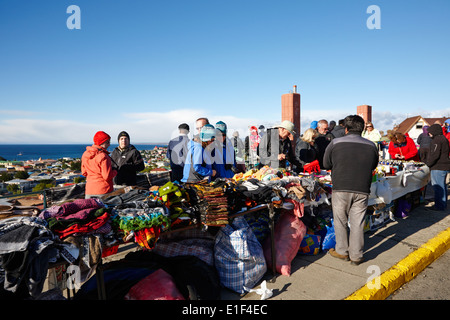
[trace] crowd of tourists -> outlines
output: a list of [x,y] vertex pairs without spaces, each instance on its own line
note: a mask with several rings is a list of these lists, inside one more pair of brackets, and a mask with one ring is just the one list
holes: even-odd
[[[184,122],[178,126],[179,135],[168,142],[167,154],[171,168],[171,180],[181,183],[194,183],[205,180],[209,182],[222,178],[230,179],[237,173],[264,166],[286,169],[298,174],[322,169],[331,171],[332,187],[332,206],[337,245],[330,252],[331,256],[358,264],[362,262],[364,235],[363,224],[369,198],[373,172],[384,157],[396,160],[411,160],[424,162],[431,169],[431,182],[435,195],[435,202],[433,210],[445,210],[447,206],[447,194],[446,175],[450,171],[449,146],[450,132],[449,122],[444,125],[435,124],[423,128],[424,132],[418,139],[419,149],[409,135],[392,130],[385,137],[374,127],[372,122],[366,122],[359,115],[351,115],[337,122],[324,120],[314,121],[300,136],[292,122],[286,120],[270,128],[250,126],[248,136],[242,141],[237,130],[229,136],[227,124],[221,120],[212,125],[207,118],[200,118],[195,121],[195,134],[189,139],[190,127]],[[94,137],[94,144],[88,147],[82,157],[82,173],[86,178],[86,198],[97,197],[113,191],[113,185],[133,186],[136,181],[136,174],[145,168],[139,152],[131,145],[128,133],[122,131],[118,136],[119,146],[109,155],[110,135],[100,130]],[[347,226],[349,220],[351,224],[349,234]]]

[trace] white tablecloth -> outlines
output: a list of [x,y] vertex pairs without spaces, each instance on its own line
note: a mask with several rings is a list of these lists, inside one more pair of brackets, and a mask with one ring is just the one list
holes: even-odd
[[388,176],[383,178],[376,182],[372,183],[371,190],[371,194],[369,198],[369,205],[373,205],[383,203],[389,204],[393,200],[397,199],[407,194],[418,190],[424,186],[427,185],[430,180],[430,169],[426,166],[422,166],[418,171],[400,171],[394,176]]

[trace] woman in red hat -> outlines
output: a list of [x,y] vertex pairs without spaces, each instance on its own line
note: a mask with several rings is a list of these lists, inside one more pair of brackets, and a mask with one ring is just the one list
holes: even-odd
[[93,197],[99,197],[113,191],[113,178],[117,175],[117,171],[112,169],[111,159],[107,150],[110,144],[110,136],[106,133],[102,131],[98,131],[94,137],[94,145],[86,147],[86,150],[83,154],[81,159],[82,163],[81,169],[82,173],[86,178],[85,197],[87,199]]

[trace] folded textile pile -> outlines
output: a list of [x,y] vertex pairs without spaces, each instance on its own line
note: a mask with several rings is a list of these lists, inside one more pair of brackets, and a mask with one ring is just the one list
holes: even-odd
[[48,209],[43,210],[39,216],[47,220],[50,229],[62,239],[70,235],[81,235],[98,233],[101,234],[106,234],[112,231],[109,221],[111,209],[105,208],[103,204],[100,200],[92,198],[93,199],[79,199],[65,203],[60,206],[54,206]]
[[102,234],[106,234],[112,231],[109,221],[111,209],[103,208],[98,209],[93,209],[83,210],[82,214],[78,212],[63,218],[55,218],[55,217],[47,219],[50,229],[62,239],[70,235],[78,236],[78,235],[98,233]]
[[152,249],[159,237],[160,233],[170,226],[170,219],[166,214],[164,208],[160,207],[148,208],[143,209],[133,208],[127,208],[115,211],[115,214],[112,218],[113,229],[124,233],[124,241],[126,242],[130,240],[134,237],[134,241],[146,249]]
[[268,166],[265,166],[258,170],[254,169],[252,169],[244,173],[238,173],[234,175],[233,180],[238,181],[246,180],[251,179],[256,179],[260,181],[270,181],[277,180],[283,177],[284,176],[288,175],[285,169],[275,169]]
[[223,226],[228,225],[228,214],[229,216],[228,198],[225,192],[224,185],[219,183],[212,183],[208,185],[202,184],[194,185],[198,192],[198,196],[200,199],[199,205],[200,209],[200,219],[202,224],[208,226]]
[[59,206],[56,205],[49,208],[45,209],[39,214],[39,218],[46,219],[53,217],[59,218],[71,215],[77,213],[81,216],[85,210],[94,209],[98,209],[104,207],[104,205],[101,200],[94,198],[89,199],[77,199],[72,202],[67,202]]
[[238,191],[244,196],[248,198],[249,200],[253,201],[255,205],[265,203],[271,202],[276,195],[273,186],[269,186],[269,185],[256,179],[248,179],[250,180],[242,181],[238,182],[237,187]]
[[27,295],[34,297],[41,294],[46,277],[49,262],[56,262],[57,251],[54,244],[57,239],[52,232],[48,229],[45,221],[36,217],[13,217],[0,221],[0,282],[3,282],[3,288],[7,291],[14,293],[21,297],[27,297]]

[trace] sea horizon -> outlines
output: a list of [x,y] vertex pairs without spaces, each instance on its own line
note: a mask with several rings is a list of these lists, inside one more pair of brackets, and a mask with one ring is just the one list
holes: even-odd
[[[87,145],[91,147],[92,143],[88,144],[72,143],[74,144],[52,144],[0,144],[0,157],[10,161],[24,161],[44,159],[51,159],[55,160],[65,158],[70,158],[75,159],[80,158],[86,149]],[[150,150],[157,146],[166,147],[167,143],[156,144],[146,143],[131,143],[138,150]],[[119,145],[117,144],[111,144],[107,151],[111,152]]]

